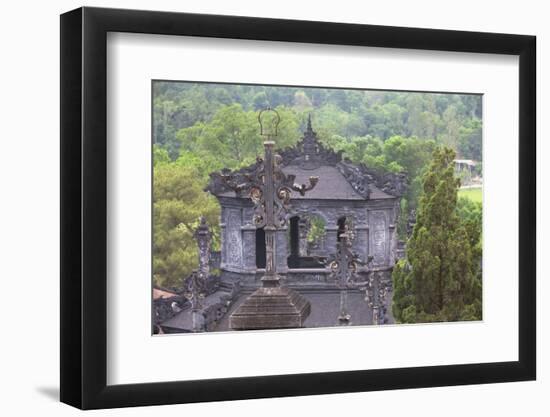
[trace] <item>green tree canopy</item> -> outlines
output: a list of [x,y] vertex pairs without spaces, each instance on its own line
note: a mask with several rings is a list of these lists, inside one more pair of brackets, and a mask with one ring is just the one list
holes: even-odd
[[481,156],[481,97],[476,95],[422,93],[294,87],[155,81],[153,85],[153,128],[154,142],[167,149],[171,158],[176,160],[182,141],[176,136],[180,130],[203,124],[207,125],[215,119],[222,108],[238,103],[244,112],[255,111],[268,107],[292,109],[298,117],[297,129],[303,124],[303,112],[313,112],[314,124],[319,136],[329,140],[335,135],[349,140],[353,137],[373,136],[384,141],[394,136],[411,137],[430,139],[455,149],[461,158],[479,160]]
[[163,287],[181,286],[182,281],[194,269],[198,268],[198,258],[196,241],[193,236],[201,215],[205,216],[214,233],[214,243],[216,247],[219,237],[219,206],[216,200],[202,189],[204,185],[199,174],[193,166],[168,163],[156,162],[155,167],[153,192],[154,196],[153,221],[154,221],[153,258],[154,283]]
[[474,252],[479,246],[479,235],[467,228],[477,229],[473,223],[470,224],[462,219],[457,209],[457,190],[460,184],[454,175],[454,163],[455,153],[451,149],[441,148],[434,151],[432,161],[423,178],[423,187],[417,214],[417,220],[411,237],[408,242],[406,258],[395,266],[393,274],[394,285],[393,312],[396,319],[400,322],[408,323],[442,321],[472,320],[481,318],[481,293],[480,276],[474,272],[480,267],[476,263],[479,259]]
[[[259,135],[258,112],[251,110],[246,112],[239,103],[220,108],[209,122],[201,122],[187,128],[180,129],[176,135],[180,143],[180,153],[190,152],[200,158],[219,162],[211,164],[214,171],[226,167],[232,169],[248,165],[254,162],[257,156],[263,155],[263,138]],[[290,146],[296,143],[299,137],[299,115],[295,110],[283,107],[275,109],[280,113],[281,121],[278,127],[278,134],[276,141],[278,148]]]

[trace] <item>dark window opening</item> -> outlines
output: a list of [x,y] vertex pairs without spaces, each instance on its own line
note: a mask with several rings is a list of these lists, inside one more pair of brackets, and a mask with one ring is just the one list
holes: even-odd
[[256,231],[256,268],[266,268],[266,251],[265,236],[265,232],[263,228],[257,228]]
[[324,267],[322,263],[317,258],[310,256],[300,256],[300,239],[307,239],[307,236],[300,236],[300,217],[295,216],[290,218],[289,227],[289,247],[290,245],[289,255],[287,262],[289,268],[309,269],[320,268]]
[[346,217],[342,217],[338,219],[337,224],[338,228],[337,235],[337,241],[339,242],[341,239],[341,234],[345,233],[346,229]]
[[290,257],[299,257],[299,247],[300,243],[299,238],[300,240],[299,231],[299,224],[300,218],[297,216],[293,216],[295,217],[290,218]]
[[289,235],[290,255],[288,258],[287,263],[289,268],[299,268],[300,263],[299,254],[299,219],[298,215],[290,218],[289,227]]

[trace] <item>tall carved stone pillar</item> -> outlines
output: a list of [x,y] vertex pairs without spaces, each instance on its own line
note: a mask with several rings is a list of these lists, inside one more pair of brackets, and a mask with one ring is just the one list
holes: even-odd
[[254,172],[237,179],[230,175],[222,176],[226,184],[236,192],[247,190],[255,208],[254,221],[256,227],[265,229],[266,261],[265,275],[261,278],[262,286],[249,296],[229,317],[229,328],[237,330],[302,327],[310,312],[311,306],[308,300],[295,291],[281,286],[278,268],[281,264],[281,259],[289,255],[286,246],[286,232],[283,228],[286,224],[292,189],[302,195],[314,188],[318,181],[318,177],[310,177],[307,185],[294,183],[295,177],[285,175],[280,166],[282,158],[274,153],[275,144],[270,138],[277,135],[277,128],[280,118],[276,110],[268,109],[259,113],[260,133],[268,137],[264,144],[264,158],[258,158]]

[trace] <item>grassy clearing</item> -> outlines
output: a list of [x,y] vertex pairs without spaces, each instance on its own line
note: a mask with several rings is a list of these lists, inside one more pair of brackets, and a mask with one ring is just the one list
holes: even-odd
[[459,189],[458,194],[459,197],[464,197],[468,198],[473,201],[482,203],[482,189],[481,187],[479,188],[473,188]]

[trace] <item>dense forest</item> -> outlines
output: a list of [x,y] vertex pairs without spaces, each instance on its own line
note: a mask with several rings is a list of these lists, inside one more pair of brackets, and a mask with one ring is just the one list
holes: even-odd
[[[480,95],[469,95],[333,89],[221,84],[210,84],[156,81],[153,86],[154,143],[167,150],[171,159],[177,159],[181,150],[197,150],[197,145],[207,151],[208,144],[196,144],[197,133],[212,133],[213,129],[232,130],[227,147],[234,146],[235,157],[247,157],[246,138],[258,146],[256,111],[268,107],[284,110],[282,119],[287,128],[285,136],[280,135],[281,144],[291,143],[298,138],[307,114],[313,114],[315,128],[321,138],[331,145],[359,138],[373,138],[383,142],[394,136],[413,137],[434,141],[454,149],[459,158],[481,161],[481,133],[482,102]],[[222,126],[227,118],[233,119],[231,126]]]
[[[449,149],[456,158],[482,161],[482,96],[473,95],[397,92],[364,90],[170,82],[154,81],[153,87],[154,217],[154,282],[162,286],[178,286],[183,278],[197,265],[196,246],[192,236],[200,214],[205,215],[214,230],[214,248],[219,246],[218,224],[219,206],[215,198],[204,192],[209,173],[226,168],[235,169],[252,163],[263,150],[257,117],[259,109],[274,107],[282,117],[275,146],[282,148],[294,145],[300,139],[309,115],[320,140],[356,163],[361,162],[376,170],[407,173],[410,182],[408,191],[402,201],[402,214],[398,230],[401,237],[405,238],[407,216],[411,209],[417,209],[424,192],[424,181],[435,151],[442,148]],[[453,210],[467,226],[476,227],[474,247],[481,238],[481,204],[459,198]],[[400,309],[397,314],[405,321],[412,321],[411,314],[400,315]],[[481,175],[481,162],[476,168]],[[404,303],[402,309],[411,312]]]

